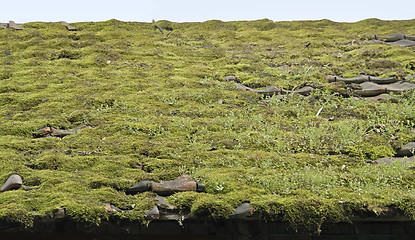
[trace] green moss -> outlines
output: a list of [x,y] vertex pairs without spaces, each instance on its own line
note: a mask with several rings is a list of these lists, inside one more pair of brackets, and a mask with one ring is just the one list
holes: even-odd
[[23,204],[15,203],[3,203],[4,208],[0,211],[0,217],[5,220],[10,222],[19,223],[26,227],[29,227],[33,225],[33,223],[35,216],[30,212],[29,212]]
[[281,219],[287,223],[287,225],[297,231],[319,233],[321,225],[325,222],[338,222],[345,221],[350,216],[351,211],[343,206],[337,201],[325,199],[323,200],[316,200],[315,196],[311,196],[306,193],[299,191],[292,197],[284,197],[273,195],[265,196],[252,202],[253,206],[255,207],[256,211],[270,219]]
[[211,196],[207,195],[205,196],[201,196],[193,203],[191,208],[191,212],[194,216],[201,217],[206,216],[211,217],[214,219],[221,219],[226,218],[232,213],[233,209],[232,205],[228,202],[225,200],[219,198],[219,199],[215,196]]
[[190,210],[195,200],[196,201],[200,196],[201,195],[195,192],[183,192],[181,193],[177,193],[169,197],[169,202],[170,202],[182,210]]
[[107,214],[105,211],[104,205],[99,206],[99,205],[80,203],[82,202],[78,203],[74,203],[66,205],[63,206],[66,214],[74,219],[74,220],[84,222],[94,223],[98,225],[100,225],[99,224],[103,218],[108,218]]
[[389,157],[394,156],[395,152],[391,145],[389,141],[386,141],[383,137],[375,135],[366,136],[360,144],[352,146],[345,148],[344,152],[351,156],[368,159],[374,160],[385,157]]

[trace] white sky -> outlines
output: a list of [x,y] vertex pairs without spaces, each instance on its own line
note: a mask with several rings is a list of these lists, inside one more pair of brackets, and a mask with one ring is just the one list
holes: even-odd
[[415,0],[295,0],[198,0],[70,0],[66,1],[52,0],[0,0],[0,22],[7,22],[11,20],[20,23],[37,21],[50,22],[65,21],[70,22],[101,21],[116,19],[123,21],[149,22],[153,20],[167,20],[175,22],[201,22],[214,19],[223,21],[246,20],[253,20],[267,18],[275,21],[298,20],[311,20],[328,19],[339,22],[353,22],[369,18],[377,18],[385,20],[402,20],[415,18]]

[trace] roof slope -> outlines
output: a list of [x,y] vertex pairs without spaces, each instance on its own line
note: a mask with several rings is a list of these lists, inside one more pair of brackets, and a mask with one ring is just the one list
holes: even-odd
[[[412,82],[415,66],[415,49],[380,43],[372,38],[374,34],[385,36],[397,33],[415,35],[415,21],[385,21],[370,19],[355,23],[337,23],[326,20],[316,21],[276,22],[265,20],[242,22],[209,21],[201,23],[174,23],[160,20],[154,24],[116,21],[71,23],[76,31],[69,31],[60,23],[25,23],[22,30],[0,29],[0,179],[5,182],[14,173],[22,177],[24,188],[0,193],[0,219],[18,222],[30,226],[36,218],[65,215],[79,221],[98,223],[111,217],[139,221],[151,219],[154,214],[145,214],[157,205],[156,192],[149,191],[127,194],[129,188],[142,181],[157,183],[173,180],[185,174],[204,187],[204,191],[175,191],[164,200],[190,217],[227,218],[243,203],[250,203],[253,213],[267,219],[281,219],[300,229],[315,231],[323,221],[345,221],[353,215],[381,215],[394,210],[413,219],[415,214],[413,161],[403,161],[393,164],[373,164],[367,163],[385,157],[393,157],[400,147],[414,140],[415,96],[411,90],[377,102],[339,95],[326,79],[326,75],[338,75],[346,78],[361,74],[382,77],[394,77]],[[323,89],[306,96],[291,94],[263,97],[249,91],[239,91],[233,83],[223,79],[232,74],[246,87],[258,89],[273,85],[292,91],[307,84]],[[165,30],[163,35],[155,25]]]

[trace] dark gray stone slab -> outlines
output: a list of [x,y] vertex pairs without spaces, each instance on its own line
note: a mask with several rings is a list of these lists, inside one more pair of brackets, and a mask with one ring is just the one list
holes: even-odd
[[400,33],[389,36],[385,36],[375,35],[375,39],[380,40],[386,42],[393,42],[404,39],[405,37],[405,35],[403,34],[398,34]]
[[415,84],[410,82],[399,81],[389,84],[379,84],[372,82],[365,82],[358,85],[359,89],[353,89],[352,92],[357,95],[359,96],[366,97],[376,96],[385,93],[398,93],[406,91],[415,88]]
[[409,143],[403,146],[399,149],[396,152],[396,157],[409,157],[415,155],[414,153],[415,151],[415,142],[409,142]]
[[371,162],[371,163],[376,164],[391,164],[395,162],[413,162],[415,161],[415,157],[414,156],[412,157],[387,157],[381,158],[377,160]]
[[401,39],[403,40],[399,40],[394,42],[389,43],[391,44],[403,47],[408,47],[415,46],[415,41],[410,40],[406,39]]
[[330,82],[343,82],[347,84],[350,83],[354,83],[373,82],[379,84],[386,84],[393,83],[397,81],[396,77],[385,78],[381,78],[367,75],[360,75],[350,78],[344,78],[339,76],[329,75],[328,74],[327,79]]
[[152,182],[145,180],[146,181],[142,181],[132,186],[126,190],[126,193],[129,194],[134,194],[149,191],[151,191]]

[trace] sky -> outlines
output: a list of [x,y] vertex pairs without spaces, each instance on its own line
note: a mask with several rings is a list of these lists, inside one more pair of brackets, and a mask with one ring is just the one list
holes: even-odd
[[384,20],[400,20],[415,19],[415,0],[295,0],[207,0],[96,0],[70,0],[66,1],[52,0],[20,0],[14,1],[0,0],[0,23],[5,23],[11,20],[20,23],[39,21],[48,22],[66,21],[70,23],[74,22],[105,21],[111,19],[115,19],[123,21],[144,22],[149,22],[153,20],[168,20],[174,22],[201,22],[209,20],[235,21],[240,20],[254,20],[267,18],[274,21],[313,20],[328,19],[339,22],[354,22],[369,18],[378,18]]

